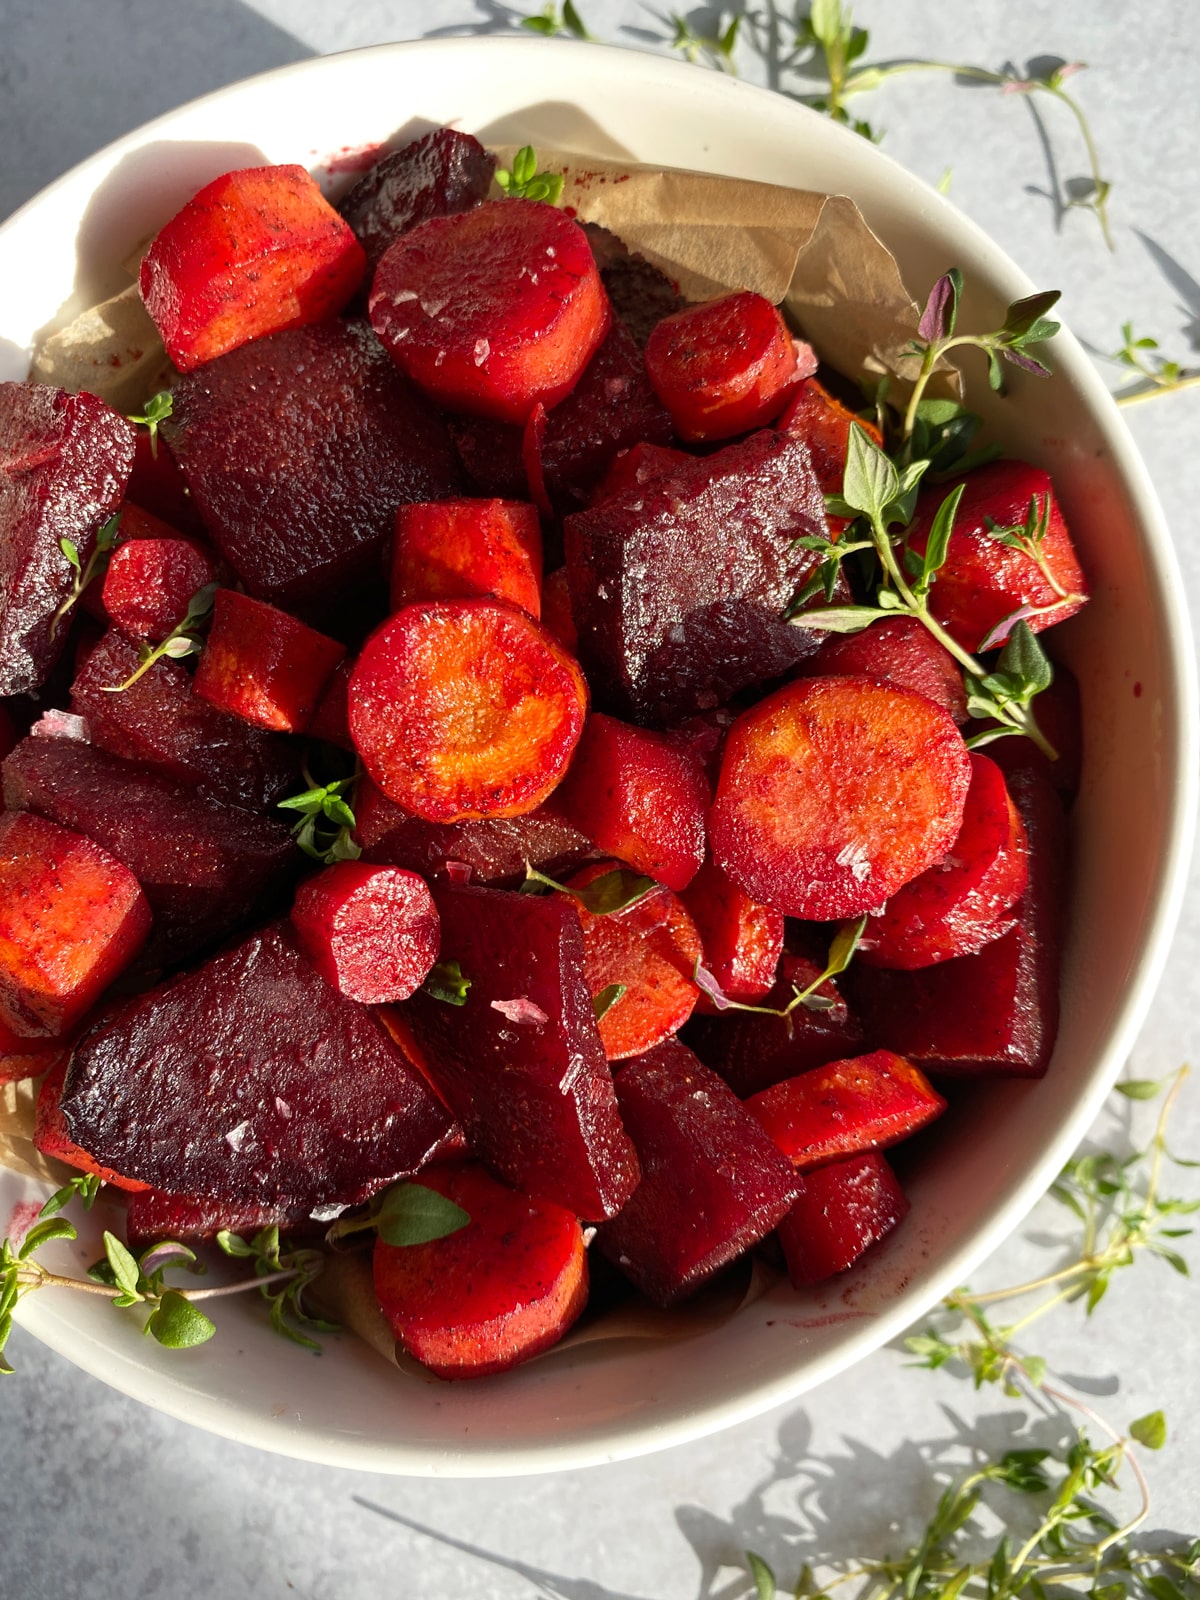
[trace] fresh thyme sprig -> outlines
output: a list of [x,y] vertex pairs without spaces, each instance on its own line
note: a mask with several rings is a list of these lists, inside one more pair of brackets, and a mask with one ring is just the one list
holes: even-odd
[[812,982],[802,988],[793,984],[793,996],[783,1007],[774,1007],[736,1001],[725,995],[714,975],[703,967],[698,957],[693,970],[693,981],[709,998],[720,1012],[735,1010],[787,1018],[800,1006],[813,1011],[831,1010],[834,1003],[818,992],[831,979],[847,969],[862,939],[868,919],[866,913],[858,918],[841,924],[831,943],[825,968]]
[[620,866],[598,875],[582,887],[570,887],[541,872],[527,861],[525,882],[521,886],[521,893],[538,894],[553,890],[566,894],[575,899],[594,915],[611,915],[628,909],[660,886],[654,878]]
[[669,19],[674,31],[670,44],[672,49],[678,51],[692,64],[706,63],[732,76],[738,76],[734,56],[743,14],[734,10],[726,23],[724,12],[719,13],[712,34],[701,33],[684,15],[672,12]]
[[554,204],[560,199],[564,184],[563,175],[538,172],[536,152],[533,147],[526,145],[514,155],[512,169],[499,168],[495,174],[495,181],[508,198],[522,198]]
[[468,992],[471,986],[471,980],[463,974],[460,963],[456,960],[442,960],[435,964],[420,987],[433,998],[443,1003],[461,1007],[467,1003]]
[[560,5],[550,0],[539,13],[522,17],[519,24],[523,28],[547,37],[567,35],[586,41],[591,41],[595,38],[586,28],[572,0],[566,0]]
[[136,425],[146,426],[148,432],[151,455],[157,457],[159,425],[173,414],[173,397],[170,391],[164,390],[158,392],[145,402],[142,414],[128,414],[128,420]]
[[139,648],[140,664],[120,685],[104,686],[104,692],[121,693],[128,689],[163,657],[179,660],[199,653],[203,646],[203,628],[211,616],[215,594],[219,586],[214,582],[200,589],[190,600],[184,617],[164,640],[153,646],[143,640]]
[[334,1221],[326,1235],[326,1242],[332,1245],[360,1233],[373,1231],[388,1244],[399,1247],[419,1245],[446,1237],[468,1226],[471,1216],[453,1201],[427,1185],[411,1181],[396,1183],[371,1201],[366,1211],[341,1217]]
[[1117,392],[1114,397],[1119,405],[1130,405],[1167,393],[1180,391],[1200,385],[1200,368],[1185,369],[1180,363],[1159,354],[1159,341],[1149,336],[1136,337],[1131,321],[1122,324],[1122,346],[1106,358],[1137,374],[1138,381],[1131,387]]
[[248,1241],[229,1230],[218,1232],[216,1243],[229,1258],[253,1262],[256,1279],[243,1287],[252,1287],[256,1280],[263,1300],[268,1304],[271,1326],[277,1334],[319,1354],[321,1345],[303,1331],[307,1328],[320,1332],[337,1332],[338,1325],[316,1317],[305,1311],[303,1304],[304,1293],[324,1270],[324,1257],[320,1249],[282,1248],[277,1224],[259,1231]]
[[292,827],[292,835],[300,849],[313,859],[329,865],[339,861],[359,859],[362,849],[352,836],[357,818],[347,797],[358,781],[358,773],[321,785],[315,783],[307,764],[303,769],[304,780],[308,786],[305,790],[278,803],[278,808],[298,813],[298,819]]
[[57,609],[51,622],[50,637],[55,638],[63,621],[77,603],[88,586],[106,570],[111,552],[118,541],[121,517],[119,512],[107,520],[98,531],[93,550],[86,563],[82,563],[78,549],[73,540],[65,536],[58,542],[74,573],[72,591]]

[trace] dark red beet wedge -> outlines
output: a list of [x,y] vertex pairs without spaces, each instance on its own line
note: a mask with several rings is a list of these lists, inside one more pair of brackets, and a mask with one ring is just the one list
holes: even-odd
[[277,736],[209,705],[194,693],[192,677],[182,663],[163,658],[126,690],[109,692],[129,679],[141,663],[137,647],[115,631],[107,634],[86,658],[71,688],[71,710],[84,718],[91,741],[112,754],[150,768],[187,787],[195,787],[224,802],[255,810],[267,809],[298,785],[300,753]]
[[685,304],[675,284],[660,270],[638,253],[632,251],[614,234],[597,223],[587,222],[582,224],[615,315],[628,328],[639,350],[644,349],[651,331],[661,319],[680,310]]
[[132,1248],[164,1240],[211,1240],[220,1232],[228,1230],[249,1240],[260,1230],[272,1226],[290,1230],[309,1221],[307,1210],[257,1202],[225,1202],[208,1197],[197,1197],[165,1192],[145,1187],[131,1194],[126,1210],[125,1238]]
[[360,1203],[388,1183],[417,1172],[449,1131],[449,1115],[370,1011],[336,994],[301,952],[286,922],[252,936],[174,982],[142,994],[113,1010],[79,1042],[61,1102],[69,1134],[99,1159],[155,1187],[236,1204],[250,1202],[304,1207]]
[[783,620],[783,611],[813,570],[816,556],[793,545],[798,536],[825,532],[823,502],[804,444],[766,431],[705,458],[678,463],[671,471],[566,518],[564,527],[572,609],[579,632],[580,653],[599,705],[645,724],[663,724],[720,704],[740,689],[778,675],[816,648],[817,636]]
[[656,1304],[667,1307],[696,1290],[708,1277],[771,1231],[795,1200],[799,1186],[789,1164],[725,1084],[678,1041],[670,1041],[622,1066],[616,1077],[618,1104],[638,1154],[643,1178],[620,1215],[597,1230],[597,1247]]
[[457,493],[462,482],[458,462],[443,424],[407,384],[367,326],[360,322],[332,322],[262,338],[210,363],[175,385],[173,414],[162,430],[213,538],[250,593],[317,622],[331,618],[360,585],[376,585],[398,505]]
[[507,1181],[531,1193],[558,1201],[588,1221],[616,1214],[638,1179],[636,1157],[622,1126],[584,972],[583,940],[575,910],[565,897],[540,898],[487,889],[433,886],[442,925],[441,962],[457,961],[470,986],[460,1006],[419,991],[405,1009],[434,1079],[463,1124],[473,1151]]
[[40,687],[61,653],[69,631],[65,624],[56,625],[56,613],[71,594],[76,573],[60,542],[69,539],[83,568],[93,553],[96,533],[121,502],[134,460],[135,431],[129,422],[92,394],[73,395],[43,385],[0,383],[0,614],[0,696],[26,693]]

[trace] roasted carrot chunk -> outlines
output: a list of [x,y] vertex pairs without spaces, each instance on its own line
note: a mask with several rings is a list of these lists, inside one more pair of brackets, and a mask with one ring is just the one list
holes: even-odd
[[194,680],[194,690],[204,701],[260,727],[282,732],[305,732],[323,693],[345,653],[345,647],[275,607],[232,590],[222,589],[215,594],[212,624]]
[[183,619],[193,595],[217,578],[217,567],[212,557],[194,542],[180,537],[131,537],[125,528],[126,514],[122,512],[122,542],[111,555],[101,592],[103,610],[109,621],[122,632],[135,639],[163,640]]
[[[966,477],[946,556],[930,596],[930,611],[962,647],[970,651],[988,650],[1003,643],[1015,622],[1024,619],[1035,633],[1075,614],[1088,600],[1088,588],[1048,474],[1024,462],[1005,459],[980,468]],[[922,495],[907,541],[911,549],[923,554],[934,514],[949,490],[943,485]],[[1036,555],[1017,544],[1023,540],[1036,546]]]
[[891,1051],[879,1050],[865,1056],[829,1063],[775,1085],[750,1097],[745,1103],[785,1155],[801,1170],[871,1149],[888,1147],[931,1121],[945,1109],[946,1103],[917,1068]]
[[427,1168],[416,1181],[454,1201],[471,1219],[462,1229],[424,1244],[396,1246],[377,1240],[373,1263],[375,1290],[384,1315],[402,1348],[437,1375],[447,1379],[481,1377],[504,1371],[555,1344],[580,1314],[586,1304],[588,1280],[586,1252],[579,1220],[561,1205],[511,1190],[478,1166]]
[[518,816],[535,809],[561,779],[582,732],[587,709],[587,686],[577,663],[527,613],[493,600],[461,600],[411,604],[386,621],[365,643],[349,685],[350,731],[368,773],[387,797],[414,814],[431,821],[450,822],[468,818]]
[[[609,1062],[641,1054],[675,1033],[690,1016],[700,992],[691,977],[702,952],[699,935],[681,900],[667,888],[658,887],[624,909],[606,914],[593,913],[572,896],[583,930],[585,977],[594,1002],[607,992],[607,1008],[599,1020],[600,1037]],[[620,866],[615,861],[590,864],[568,882],[567,888],[581,889]],[[614,986],[625,991],[613,999]]]
[[947,711],[960,726],[969,719],[962,670],[951,655],[918,619],[907,615],[884,618],[856,634],[831,636],[816,655],[801,664],[800,673],[810,676],[864,676],[924,695]]
[[726,439],[767,424],[779,414],[797,380],[797,356],[794,342],[778,309],[758,293],[743,291],[690,307],[662,320],[651,334],[645,349],[646,370],[656,394],[670,412],[678,437],[691,441]]
[[[754,901],[710,859],[706,861],[683,893],[684,903],[696,924],[703,943],[705,968],[716,980],[726,998],[743,1003],[762,1000],[772,989],[783,948],[784,916],[774,908]],[[701,995],[700,1011],[712,1012],[717,1009],[707,995]]]
[[946,858],[897,891],[880,913],[871,916],[859,948],[863,960],[878,966],[913,970],[974,952],[1016,927],[1016,913],[1009,914],[1025,889],[1028,875],[1025,831],[999,768],[984,755],[971,754],[972,776],[965,805],[963,825]]
[[710,826],[711,851],[719,866],[753,897],[790,915],[815,920],[849,917],[873,909],[945,854],[960,828],[971,769],[968,752],[949,714],[919,695],[859,678],[837,677],[796,681],[771,695],[736,720],[729,734]]
[[297,892],[290,918],[302,948],[324,978],[348,998],[369,1004],[384,1004],[407,999],[427,975],[437,956],[440,936],[438,913],[423,878],[401,868],[368,865],[358,861],[341,861],[306,881]]
[[726,1085],[678,1041],[669,1041],[624,1066],[615,1077],[618,1104],[638,1153],[643,1178],[619,1216],[598,1228],[597,1245],[652,1301],[665,1307],[687,1296],[720,1268],[767,1234],[786,1212],[797,1192],[798,1180],[779,1151]]
[[79,1170],[99,1177],[105,1182],[132,1193],[146,1191],[149,1186],[138,1180],[124,1177],[99,1162],[70,1138],[60,1107],[60,1102],[67,1066],[65,1059],[48,1073],[40,1088],[36,1107],[33,1143],[40,1152]]
[[682,890],[698,871],[704,856],[706,815],[711,796],[701,765],[685,746],[667,736],[630,725],[600,713],[590,715],[566,778],[554,794],[552,808],[606,852],[674,890]]
[[801,1180],[801,1194],[777,1229],[790,1279],[796,1288],[808,1287],[848,1268],[872,1245],[887,1235],[908,1214],[909,1204],[890,1165],[881,1154],[871,1151],[806,1173]]
[[61,1037],[80,1021],[105,988],[136,956],[150,929],[152,913],[133,873],[88,838],[28,812],[0,816],[0,1019],[19,1035]]
[[365,269],[365,254],[350,228],[324,199],[315,181],[301,166],[285,165],[243,169],[228,173],[202,188],[160,232],[141,264],[141,295],[175,366],[184,372],[264,335],[324,320],[338,314],[357,288]]
[[536,618],[540,617],[542,556],[540,521],[536,509],[531,504],[497,499],[460,499],[405,505],[397,512],[392,567],[391,604],[394,611],[413,601],[450,598],[489,597],[509,601]]
[[428,220],[401,237],[386,253],[376,273],[370,299],[371,324],[404,372],[447,409],[523,424],[539,401],[549,408],[570,393],[607,331],[612,314],[585,235],[571,217],[542,202],[506,198],[455,215]]

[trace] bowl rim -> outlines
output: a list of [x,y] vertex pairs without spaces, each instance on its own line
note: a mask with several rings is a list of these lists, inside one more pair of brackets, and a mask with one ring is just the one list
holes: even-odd
[[[1198,746],[1197,684],[1189,621],[1178,564],[1157,496],[1124,420],[1094,365],[1067,329],[1055,341],[1055,364],[1075,385],[1114,454],[1116,470],[1127,491],[1167,633],[1167,681],[1172,701],[1165,709],[1174,802],[1160,853],[1144,954],[1115,1017],[1106,1049],[1079,1098],[1035,1165],[1025,1170],[1018,1190],[956,1251],[923,1281],[918,1304],[903,1297],[848,1334],[844,1343],[780,1377],[759,1382],[731,1400],[665,1420],[652,1414],[565,1442],[433,1455],[425,1446],[401,1458],[393,1445],[300,1430],[282,1432],[277,1424],[230,1401],[164,1381],[76,1333],[62,1335],[59,1320],[40,1317],[35,1296],[24,1300],[18,1320],[52,1349],[135,1399],[228,1438],[314,1462],[391,1473],[499,1476],[567,1469],[636,1456],[701,1437],[752,1418],[844,1370],[912,1324],[1019,1225],[1095,1117],[1132,1045],[1161,977],[1172,932],[1182,909],[1197,806]],[[652,84],[663,76],[702,74],[708,94],[740,101],[739,116],[756,107],[831,139],[858,146],[860,137],[779,93],[648,52],[571,40],[469,35],[433,40],[399,41],[309,58],[239,80],[164,113],[90,155],[21,206],[0,225],[0,251],[9,232],[59,192],[149,143],[185,113],[204,109],[268,83],[304,81],[364,57],[530,54],[543,72],[548,48],[578,63],[619,56],[621,72]],[[890,167],[898,184],[918,196],[925,214],[921,226],[953,229],[986,263],[990,281],[1015,298],[1035,287],[996,243],[947,199],[880,150],[872,149],[870,159]]]

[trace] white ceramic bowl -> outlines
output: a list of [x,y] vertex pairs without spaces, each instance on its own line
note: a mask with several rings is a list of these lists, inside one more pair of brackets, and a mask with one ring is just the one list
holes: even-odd
[[[649,1451],[724,1427],[802,1392],[894,1336],[965,1276],[1020,1220],[1084,1132],[1116,1075],[1150,1001],[1179,905],[1193,809],[1195,690],[1179,580],[1155,495],[1115,408],[1080,347],[1065,333],[1054,344],[1055,377],[1045,384],[1018,374],[1008,401],[973,383],[970,395],[1010,450],[1050,469],[1092,582],[1093,603],[1057,637],[1082,686],[1087,741],[1083,785],[1074,816],[1075,886],[1066,952],[1061,1035],[1049,1075],[1040,1083],[991,1083],[941,1131],[911,1187],[912,1217],[865,1266],[825,1290],[798,1296],[782,1286],[717,1331],[682,1344],[594,1347],[482,1383],[451,1385],[402,1378],[350,1338],[333,1341],[319,1360],[272,1337],[252,1296],[220,1303],[218,1337],[197,1352],[165,1353],[97,1299],[46,1292],[24,1300],[19,1320],[55,1350],[116,1387],[173,1415],[246,1443],[331,1464],[410,1474],[504,1475],[589,1464]],[[963,326],[992,327],[1006,302],[1035,288],[996,247],[944,200],[862,140],[777,95],[659,57],[563,42],[481,39],[395,45],[306,62],[227,89],[162,118],[104,150],[45,191],[0,229],[0,378],[23,378],[35,333],[123,284],[117,264],[206,180],[233,167],[269,161],[316,165],[333,154],[448,121],[488,139],[563,148],[850,194],[897,257],[915,294],[953,263],[967,275]],[[13,1175],[0,1173],[0,1219],[29,1188]]]

